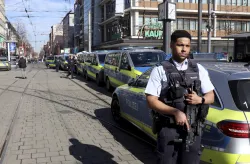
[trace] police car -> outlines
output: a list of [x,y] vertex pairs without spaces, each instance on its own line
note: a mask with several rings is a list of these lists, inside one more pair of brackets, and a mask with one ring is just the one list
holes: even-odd
[[[249,81],[250,74],[250,70],[241,63],[214,62],[210,61],[211,62],[198,62],[201,64],[207,69],[212,82],[215,88],[215,101],[210,107],[206,120],[205,126],[204,126],[202,138],[203,152],[201,156],[201,163],[226,164],[243,164],[250,163],[250,132],[249,134],[250,127],[249,123],[250,119],[250,79]],[[155,140],[157,136],[152,133],[152,122],[151,109],[148,107],[144,91],[153,67],[135,79],[131,79],[128,84],[123,85],[117,88],[112,95],[111,110],[114,120],[119,122],[121,119],[125,119],[137,127]]]
[[48,56],[46,59],[46,64],[47,68],[55,67],[55,60],[54,62],[55,58],[54,56]]
[[7,70],[7,71],[11,70],[11,65],[8,61],[8,58],[6,57],[0,57],[0,69],[3,70]]
[[105,58],[104,71],[104,81],[106,85],[106,89],[110,91],[112,89],[110,88],[115,88],[122,85],[127,83],[128,82],[130,78],[135,78],[135,77],[140,75],[151,67],[155,64],[159,62],[164,60],[166,57],[166,53],[160,50],[152,49],[146,49],[140,48],[142,49],[132,49],[116,51],[107,54]]

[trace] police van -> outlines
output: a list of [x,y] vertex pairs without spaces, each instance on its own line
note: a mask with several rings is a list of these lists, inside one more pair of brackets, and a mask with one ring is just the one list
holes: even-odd
[[61,54],[59,57],[59,69],[64,70],[68,70],[68,64],[69,54],[65,53],[66,54]]
[[164,60],[166,57],[166,53],[160,50],[148,49],[130,49],[128,50],[122,50],[109,53],[107,55],[105,59],[104,70],[104,81],[106,85],[107,90],[111,90],[112,87],[117,87],[126,84],[131,78],[135,78],[140,75],[151,67],[155,64],[159,62]]
[[11,65],[8,61],[8,58],[6,57],[0,57],[0,69],[3,70],[7,70],[7,71],[11,70]]
[[86,80],[90,80],[88,79],[90,78],[96,81],[97,85],[99,85],[100,86],[103,82],[104,70],[103,68],[105,57],[107,53],[108,52],[97,51],[99,52],[94,52],[90,53],[85,56],[85,76]]
[[55,57],[53,56],[48,56],[46,59],[46,64],[47,68],[50,68],[55,67]]
[[[202,139],[203,151],[201,157],[202,164],[206,164],[210,163],[217,164],[243,164],[250,163],[250,123],[250,111],[249,107],[250,103],[250,79],[249,81],[250,73],[249,68],[244,66],[244,63],[236,63],[218,62],[201,60],[199,63],[202,65],[208,70],[210,78],[215,88],[215,100],[213,104],[211,104],[209,110],[203,130]],[[112,114],[115,121],[120,121],[121,119],[125,119],[156,140],[156,136],[152,131],[152,119],[151,110],[147,104],[145,94],[145,89],[151,72],[153,68],[153,66],[140,76],[130,80],[128,84],[117,87],[112,96],[111,109]]]
[[77,58],[76,63],[76,74],[78,75],[82,75],[83,73],[83,69],[82,64],[84,64],[83,60],[82,62],[84,52],[80,52],[76,54]]

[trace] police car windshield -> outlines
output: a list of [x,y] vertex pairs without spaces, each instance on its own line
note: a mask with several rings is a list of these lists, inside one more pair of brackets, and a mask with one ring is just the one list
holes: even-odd
[[106,54],[98,54],[99,60],[100,63],[104,63]]
[[249,93],[250,87],[250,80],[235,80],[231,81],[228,81],[232,96],[237,107],[239,109],[243,111],[250,111],[249,106],[250,108],[250,91]]
[[149,52],[131,52],[130,55],[132,60],[135,67],[146,67],[155,65],[155,64],[164,60],[166,56],[164,52],[153,52],[147,51]]
[[48,57],[47,60],[54,60],[54,57]]

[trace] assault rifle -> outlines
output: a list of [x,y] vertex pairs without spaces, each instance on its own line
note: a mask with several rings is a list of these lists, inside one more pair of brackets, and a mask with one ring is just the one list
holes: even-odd
[[[185,137],[185,148],[188,153],[189,151],[189,147],[196,141],[196,137],[202,135],[202,124],[204,123],[206,115],[207,115],[209,107],[208,105],[194,105],[186,103],[185,113],[189,124],[190,125],[190,129],[188,131],[186,128],[187,133]],[[191,94],[193,90],[194,91],[198,94],[197,95],[201,96],[200,89],[201,91],[201,81],[196,79],[192,85],[190,90],[188,90],[189,94]]]
[[[208,113],[209,106],[204,104],[202,105],[194,105],[186,103],[186,106],[184,111],[186,115],[190,128],[188,131],[186,126],[185,128],[186,130],[186,134],[185,136],[181,136],[173,141],[177,143],[182,143],[184,139],[186,151],[189,152],[189,147],[196,141],[196,137],[202,135],[201,130],[202,132],[202,124],[203,124]],[[170,116],[167,116],[156,112],[152,110],[153,119],[153,123],[152,130],[154,134],[158,133],[162,127],[166,122],[166,120],[169,120],[169,125],[173,125],[176,124],[175,121],[174,117]],[[201,81],[197,80],[192,84],[191,89],[187,93],[191,94],[193,90],[194,91],[198,94],[197,95],[201,96],[200,90],[201,88]]]

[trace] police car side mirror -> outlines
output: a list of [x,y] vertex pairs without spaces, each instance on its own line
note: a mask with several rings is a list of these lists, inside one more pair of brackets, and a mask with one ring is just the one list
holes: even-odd
[[98,66],[98,63],[96,63],[96,66]]
[[131,70],[131,66],[128,65],[127,68],[130,72]]
[[132,78],[128,81],[128,85],[131,86],[135,83],[135,79],[133,78]]

